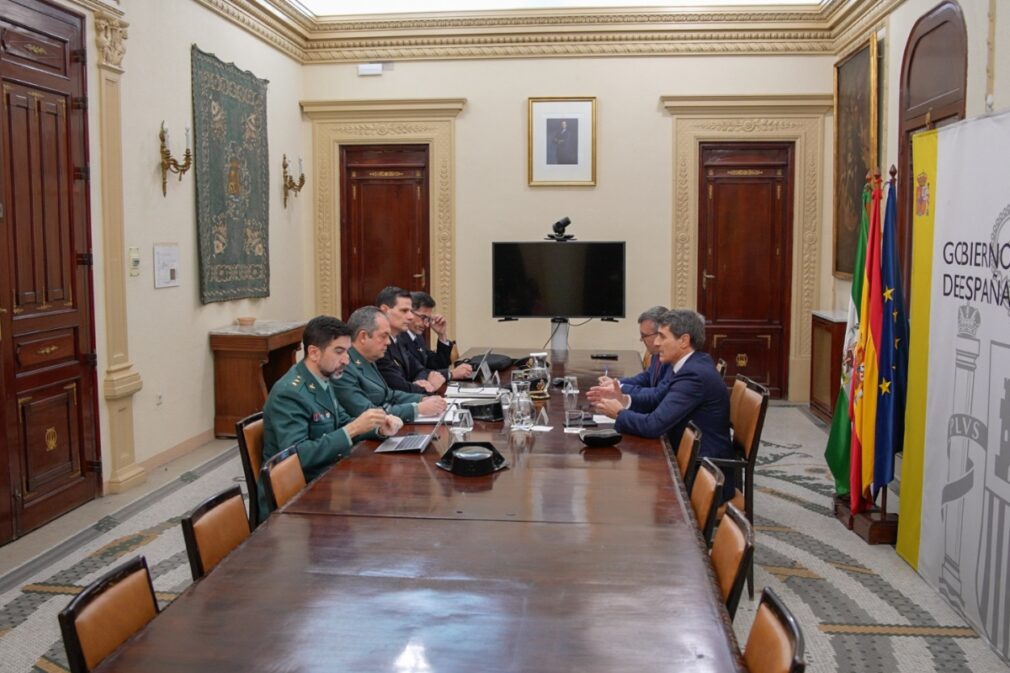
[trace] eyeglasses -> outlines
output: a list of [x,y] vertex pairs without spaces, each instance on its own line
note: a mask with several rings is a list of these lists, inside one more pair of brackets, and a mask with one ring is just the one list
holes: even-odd
[[652,333],[644,334],[640,334],[640,341],[644,341],[643,342],[647,339],[655,336],[658,335],[658,332],[654,332]]
[[421,320],[424,324],[430,324],[432,321],[432,317],[424,314],[415,313],[414,315]]

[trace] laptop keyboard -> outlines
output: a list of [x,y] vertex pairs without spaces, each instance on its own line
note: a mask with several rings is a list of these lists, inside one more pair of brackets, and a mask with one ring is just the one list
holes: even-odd
[[404,436],[397,445],[397,450],[421,449],[425,444],[428,438],[428,435],[415,434]]

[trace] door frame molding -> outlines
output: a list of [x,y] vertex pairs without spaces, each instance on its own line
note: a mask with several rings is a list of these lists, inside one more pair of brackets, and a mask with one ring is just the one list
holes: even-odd
[[699,144],[704,141],[792,141],[795,145],[795,166],[792,235],[793,239],[790,320],[788,399],[792,401],[808,400],[811,353],[811,326],[809,317],[816,302],[820,264],[820,245],[824,223],[824,131],[827,114],[833,109],[833,96],[829,93],[804,95],[706,96],[661,96],[661,104],[674,122],[671,299],[673,306],[696,308],[699,225],[698,187],[699,183]]
[[449,99],[418,99],[301,101],[302,112],[312,120],[313,176],[314,201],[312,230],[314,243],[316,312],[339,316],[341,307],[340,192],[339,186],[340,146],[354,144],[427,144],[429,148],[429,259],[431,266],[430,292],[450,324],[455,324],[455,186],[454,122],[466,103],[466,98]]

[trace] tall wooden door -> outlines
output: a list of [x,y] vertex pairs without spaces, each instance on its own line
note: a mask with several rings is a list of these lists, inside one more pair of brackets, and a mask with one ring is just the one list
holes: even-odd
[[341,146],[341,226],[342,312],[345,320],[356,307],[373,304],[377,293],[386,286],[395,285],[411,291],[420,290],[428,291],[430,286],[429,243],[428,146],[423,145]]
[[95,497],[102,482],[97,450],[95,355],[89,215],[84,30],[84,17],[36,0],[0,0],[0,77],[4,101],[0,113],[0,164],[2,168],[2,200],[0,204],[0,379],[2,383],[0,481],[0,542],[20,535]]
[[793,155],[793,143],[702,143],[700,149],[701,174],[698,300],[699,311],[706,316],[707,349],[713,358],[724,358],[727,363],[727,381],[741,373],[768,387],[773,398],[787,395],[790,292]]

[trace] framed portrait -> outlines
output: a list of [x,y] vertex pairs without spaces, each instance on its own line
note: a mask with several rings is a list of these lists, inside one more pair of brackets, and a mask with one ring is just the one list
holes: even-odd
[[533,186],[569,185],[590,186],[596,185],[596,97],[542,98],[529,98],[528,119],[528,185]]
[[834,67],[834,204],[833,273],[835,277],[851,279],[854,266],[861,218],[862,196],[867,174],[876,168],[878,160],[878,73],[877,36],[874,32],[869,38],[839,60]]

